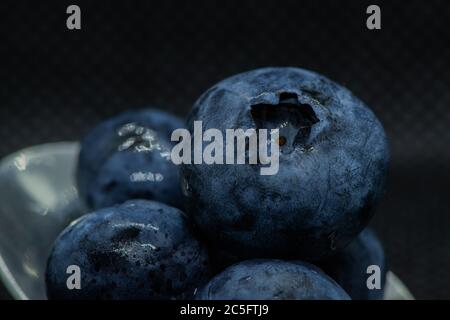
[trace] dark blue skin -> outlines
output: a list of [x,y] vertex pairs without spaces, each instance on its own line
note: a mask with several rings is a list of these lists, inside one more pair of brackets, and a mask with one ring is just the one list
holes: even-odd
[[343,289],[317,267],[307,263],[296,261],[289,262],[278,260],[249,260],[231,266],[221,273],[213,278],[196,296],[196,300],[348,300],[350,299]]
[[277,175],[267,176],[260,175],[260,165],[182,165],[182,175],[188,213],[192,215],[200,229],[219,250],[227,251],[241,259],[256,258],[281,258],[317,261],[346,246],[368,223],[383,192],[388,162],[388,148],[384,131],[380,123],[367,106],[343,87],[316,73],[296,68],[264,68],[237,75],[222,81],[211,88],[197,100],[187,120],[187,127],[192,133],[194,120],[203,120],[203,129],[216,128],[223,132],[227,129],[278,128],[285,122],[289,124],[279,131],[284,140],[280,145],[280,167]]
[[[386,260],[383,248],[375,233],[370,228],[366,228],[345,248],[341,250],[332,257],[318,263],[318,266],[338,283],[349,295],[353,300],[382,300],[384,292],[386,278],[387,268]],[[366,283],[369,276],[366,271],[369,265],[379,265],[381,272],[381,289],[377,289],[369,290]]]
[[[141,198],[163,202],[178,208],[183,208],[183,203],[179,178],[179,168],[173,164],[168,156],[173,144],[170,140],[173,130],[184,127],[182,121],[173,115],[154,109],[142,109],[144,110],[129,111],[106,120],[95,127],[82,141],[77,173],[77,182],[81,197],[91,209],[97,209],[110,206],[134,198]],[[129,179],[134,172],[146,172],[159,173],[165,178],[161,181],[144,181],[136,182]],[[126,130],[126,124],[137,124],[135,130]],[[153,133],[146,135],[142,133],[142,129],[153,129]],[[131,139],[136,139],[133,144],[125,145]],[[123,135],[119,134],[121,128]]]
[[[120,205],[100,210],[82,217],[64,231],[56,241],[48,261],[46,276],[47,293],[50,299],[182,299],[192,297],[197,287],[202,286],[210,278],[209,261],[206,250],[193,236],[191,228],[183,212],[177,209],[157,202],[144,200],[130,200]],[[69,265],[78,265],[81,270],[81,290],[68,290],[66,284],[67,277],[66,270]]]
[[[179,168],[175,167],[171,161],[162,160],[159,152],[145,152],[140,153],[132,152],[116,152],[110,157],[100,169],[90,188],[90,198],[95,207],[101,208],[106,207],[132,199],[156,199],[163,203],[171,204],[179,208],[182,207],[182,202],[181,187],[179,181]],[[141,176],[141,173],[147,174],[150,170],[154,175]]]

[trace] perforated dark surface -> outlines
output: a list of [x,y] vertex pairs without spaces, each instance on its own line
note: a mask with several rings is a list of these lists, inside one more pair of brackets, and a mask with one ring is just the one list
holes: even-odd
[[446,1],[375,1],[382,9],[382,30],[370,31],[365,28],[366,7],[374,1],[236,1],[123,1],[117,4],[111,1],[75,1],[82,8],[82,31],[70,31],[65,28],[66,8],[72,1],[20,1],[0,2],[0,157],[28,145],[53,141],[77,139],[99,120],[129,107],[155,105],[184,116],[197,97],[212,84],[229,75],[262,66],[297,66],[317,71],[345,85],[371,106],[384,125],[389,135],[392,153],[391,174],[386,197],[374,221],[388,253],[391,267],[405,281],[417,298],[450,298],[450,234],[450,200],[448,196],[450,184],[450,132],[450,56],[449,39],[450,3]]

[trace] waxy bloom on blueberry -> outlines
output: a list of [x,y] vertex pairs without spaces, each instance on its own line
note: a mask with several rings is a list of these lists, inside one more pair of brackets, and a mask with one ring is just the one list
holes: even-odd
[[208,90],[197,100],[187,120],[187,129],[193,130],[194,121],[202,121],[204,129],[215,128],[223,132],[227,129],[272,129],[279,128],[279,169],[276,175],[260,175],[260,164],[231,165],[213,164],[182,164],[182,177],[188,212],[192,216],[202,232],[216,248],[227,251],[241,259],[254,258],[288,258],[312,260],[319,260],[346,246],[354,237],[366,227],[382,195],[388,162],[388,148],[385,133],[381,124],[371,110],[348,90],[323,76],[316,73],[296,68],[264,68],[237,75],[222,81]]
[[[46,276],[47,293],[50,299],[180,299],[192,297],[195,291],[209,279],[209,260],[206,249],[194,236],[189,222],[184,213],[177,209],[158,202],[143,200],[130,200],[120,205],[102,209],[82,217],[63,231],[55,243],[48,261]],[[69,275],[65,272],[68,266],[79,266],[81,277],[81,289],[69,290],[66,281]]]
[[171,135],[174,130],[183,127],[182,121],[173,115],[154,109],[144,109],[125,112],[102,122],[89,132],[82,142],[77,173],[77,181],[80,194],[90,208],[97,209],[120,203],[130,199],[145,199],[159,201],[179,208],[183,207],[182,195],[179,180],[179,168],[173,164],[170,158],[170,152],[173,144],[170,140]]
[[249,260],[230,266],[221,273],[213,278],[197,295],[195,299],[202,300],[350,300],[345,291],[329,277],[318,268],[310,264],[298,261],[264,260]]

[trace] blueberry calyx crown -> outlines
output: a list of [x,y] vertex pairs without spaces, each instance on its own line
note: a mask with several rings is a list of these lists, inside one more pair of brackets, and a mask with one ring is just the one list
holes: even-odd
[[260,103],[251,105],[251,114],[257,129],[279,129],[279,138],[278,142],[282,153],[291,153],[297,147],[308,148],[307,145],[312,126],[319,121],[312,107],[308,104],[300,103],[297,93],[283,92],[279,94],[279,99],[277,104]]

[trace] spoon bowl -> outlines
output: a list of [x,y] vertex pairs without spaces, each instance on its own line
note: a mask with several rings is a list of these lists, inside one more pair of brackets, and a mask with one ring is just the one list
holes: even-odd
[[74,173],[79,148],[79,144],[75,142],[58,142],[30,147],[9,155],[0,162],[0,277],[14,299],[46,299],[45,286],[45,273],[46,261],[54,241],[58,235],[72,220],[81,215],[84,211],[79,199],[74,180]]

